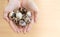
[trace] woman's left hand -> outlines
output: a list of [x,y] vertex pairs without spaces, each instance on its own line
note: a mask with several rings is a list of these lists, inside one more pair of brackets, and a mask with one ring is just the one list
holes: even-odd
[[35,22],[36,24],[37,18],[38,9],[36,5],[33,1],[29,0],[22,0],[21,5],[23,7],[31,11],[32,15],[32,22],[30,24],[23,28],[23,31],[24,33],[29,32],[32,26],[33,22]]

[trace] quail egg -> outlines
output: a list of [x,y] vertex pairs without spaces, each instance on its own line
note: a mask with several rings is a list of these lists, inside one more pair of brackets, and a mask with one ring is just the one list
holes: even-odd
[[26,26],[26,22],[22,20],[20,20],[19,23],[20,26]]
[[22,19],[22,13],[18,11],[17,10],[16,17],[17,18]]
[[10,12],[8,16],[10,18],[8,19],[13,19],[17,16],[16,15],[13,11],[11,12]]
[[29,11],[28,10],[27,14],[30,18],[31,16],[31,12]]

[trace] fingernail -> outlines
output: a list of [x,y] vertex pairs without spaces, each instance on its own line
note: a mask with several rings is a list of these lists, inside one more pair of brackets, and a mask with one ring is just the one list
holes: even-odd
[[20,33],[19,29],[18,31],[17,29],[17,33]]
[[30,30],[27,30],[27,32],[30,32]]
[[27,29],[26,33],[27,32],[30,32],[31,29]]
[[25,34],[26,34],[26,30],[22,32],[24,33]]
[[18,31],[16,30],[13,31],[18,33]]

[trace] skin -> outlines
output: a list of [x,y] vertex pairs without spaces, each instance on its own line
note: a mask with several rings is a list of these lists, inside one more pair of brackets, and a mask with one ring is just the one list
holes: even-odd
[[[29,32],[32,26],[32,23],[33,21],[36,22],[37,15],[38,11],[38,9],[36,5],[33,1],[29,0],[19,0],[21,1],[17,0],[8,0],[8,2],[9,2],[4,11],[4,19],[9,23],[11,27],[14,31],[20,33],[18,32],[23,32],[24,33]],[[7,17],[9,12],[13,11],[14,9],[18,9],[19,7],[23,7],[31,11],[32,15],[32,19],[33,19],[31,23],[29,25],[25,26],[26,27],[16,26],[11,20],[10,21],[8,17]]]

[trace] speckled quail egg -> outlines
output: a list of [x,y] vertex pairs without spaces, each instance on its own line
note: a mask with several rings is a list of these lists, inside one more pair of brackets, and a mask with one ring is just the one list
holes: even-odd
[[8,16],[10,18],[8,19],[13,19],[17,16],[16,15],[13,11],[11,12],[10,12]]
[[31,21],[31,17],[30,17],[27,15],[25,19],[25,21],[28,25]]
[[26,26],[26,22],[24,20],[20,20],[19,23],[20,26]]
[[22,19],[22,13],[18,11],[17,10],[16,17],[16,18],[21,19]]
[[27,16],[31,17],[31,11],[28,11],[27,14]]

